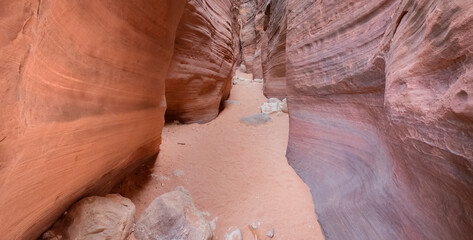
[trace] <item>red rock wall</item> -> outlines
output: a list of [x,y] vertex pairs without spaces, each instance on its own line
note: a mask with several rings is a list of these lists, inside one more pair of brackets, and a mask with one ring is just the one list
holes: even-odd
[[238,20],[241,26],[240,36],[240,40],[242,48],[242,54],[243,62],[246,67],[246,73],[253,73],[254,59],[255,54],[256,50],[256,31],[255,18],[257,13],[258,7],[258,0],[240,0],[239,11],[239,18]]
[[252,73],[255,79],[264,79],[264,94],[268,97],[277,97],[282,99],[286,97],[286,12],[287,0],[242,0],[240,7],[240,20],[242,24],[241,39],[243,50],[243,61],[247,69],[246,73]]
[[263,69],[264,88],[263,89],[265,96],[269,97],[276,97],[281,99],[286,97],[286,20],[286,14],[287,0],[272,0],[265,10],[268,20],[267,26],[265,28],[265,34],[261,50],[264,55],[264,60],[262,65]]
[[217,117],[221,101],[227,98],[231,89],[231,81],[235,62],[237,57],[233,51],[238,48],[238,39],[233,39],[237,36],[238,27],[234,26],[238,12],[236,0],[191,0],[187,5],[177,31],[175,50],[173,58],[166,81],[166,96],[167,104],[166,119],[189,123],[196,122],[202,123],[207,122]]
[[158,151],[165,107],[164,92],[164,82],[172,55],[176,28],[186,1],[168,0],[145,1],[77,0],[64,1],[0,0],[0,74],[2,81],[0,88],[2,106],[0,110],[0,210],[0,234],[2,239],[34,239],[60,216],[69,205],[84,195],[104,192],[114,184],[125,171]]
[[[252,68],[253,74],[254,79],[262,79],[263,77],[262,60],[262,41],[264,33],[264,26],[265,16],[263,11],[261,10],[260,10],[256,13],[255,18],[255,51],[253,59],[253,64]],[[260,7],[257,8],[260,9]]]
[[240,39],[242,47],[242,56],[243,60],[242,63],[246,65],[246,73],[252,73],[255,79],[263,79],[263,63],[262,59],[264,54],[262,50],[263,39],[265,35],[265,25],[269,19],[269,16],[265,15],[265,10],[270,1],[266,0],[240,0],[238,21],[241,23],[241,30]]
[[311,189],[317,214],[327,239],[470,239],[473,234],[473,86],[472,60],[473,55],[473,4],[467,1],[419,0],[389,1],[323,1],[293,0],[288,2],[287,31],[287,86],[290,114],[290,136],[287,155],[290,163]]

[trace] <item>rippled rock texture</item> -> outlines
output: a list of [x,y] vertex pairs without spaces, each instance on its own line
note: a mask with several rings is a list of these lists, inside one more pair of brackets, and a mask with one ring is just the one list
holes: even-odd
[[473,4],[467,1],[417,0],[389,1],[325,1],[291,0],[287,6],[287,88],[290,112],[290,137],[287,155],[290,163],[311,189],[318,217],[327,239],[470,239],[473,234],[473,14]]
[[256,26],[255,20],[258,8],[258,0],[240,0],[239,9],[239,15],[238,20],[241,29],[240,34],[240,41],[242,52],[242,58],[246,68],[246,73],[253,73],[254,59],[255,54],[256,50]]
[[266,97],[275,97],[282,99],[286,97],[286,28],[287,30],[286,9],[288,0],[274,0],[265,5],[265,14],[267,21],[264,27],[265,33],[262,39],[262,45],[261,49],[263,62],[262,63],[264,84],[264,88],[263,90]]
[[236,19],[238,15],[238,0],[192,0],[187,3],[181,22],[178,27],[174,55],[166,81],[166,96],[167,104],[166,119],[189,123],[196,122],[202,123],[207,122],[217,117],[221,102],[228,98],[231,88],[231,80],[237,56],[233,50],[238,48],[238,35],[239,29]]
[[264,94],[268,97],[276,97],[282,99],[286,97],[286,28],[286,8],[288,0],[241,0],[240,7],[239,20],[242,28],[240,37],[242,49],[242,53],[243,61],[247,67],[246,73],[252,73],[255,79],[264,79]]
[[76,200],[85,195],[105,192],[129,169],[158,151],[165,110],[164,84],[173,51],[175,34],[186,0],[126,1],[84,0],[56,1],[0,0],[0,74],[2,78],[0,89],[2,106],[0,110],[0,198],[0,232],[3,239],[35,239]]

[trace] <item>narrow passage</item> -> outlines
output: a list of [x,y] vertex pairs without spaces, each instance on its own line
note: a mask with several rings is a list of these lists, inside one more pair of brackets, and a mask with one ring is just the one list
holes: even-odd
[[[208,219],[215,222],[214,239],[225,239],[225,234],[232,226],[240,229],[244,240],[255,239],[254,234],[259,234],[258,239],[273,239],[290,240],[294,239],[309,240],[324,239],[317,221],[309,189],[287,163],[285,155],[288,138],[288,115],[283,113],[271,115],[272,121],[263,124],[249,126],[239,122],[240,118],[260,112],[260,106],[268,100],[262,95],[262,83],[250,83],[246,85],[234,85],[229,99],[223,112],[214,120],[206,124],[167,124],[164,128],[162,135],[163,142],[157,159],[153,166],[141,170],[138,174],[146,176],[138,182],[124,181],[119,192],[133,201],[137,208],[137,220],[153,199],[180,186],[190,192],[198,209],[209,213]],[[267,231],[274,227],[274,237],[266,237]],[[251,232],[251,223],[260,224],[256,231]]]

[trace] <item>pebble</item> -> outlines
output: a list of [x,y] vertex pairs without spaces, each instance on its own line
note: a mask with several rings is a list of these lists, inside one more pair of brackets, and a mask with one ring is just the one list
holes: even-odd
[[274,228],[271,228],[271,229],[267,234],[268,237],[273,238],[274,236]]

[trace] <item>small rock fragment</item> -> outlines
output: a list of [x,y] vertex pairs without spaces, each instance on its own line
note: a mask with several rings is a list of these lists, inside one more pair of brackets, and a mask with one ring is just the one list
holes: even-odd
[[242,240],[242,235],[240,229],[239,229],[235,227],[230,227],[225,234],[225,240]]
[[274,228],[271,228],[271,229],[267,234],[268,237],[273,238],[274,236]]
[[281,112],[288,113],[288,110],[287,101],[285,97],[279,104],[279,108]]
[[245,78],[238,76],[234,76],[232,79],[233,86],[234,85],[246,85],[248,84],[253,80]]

